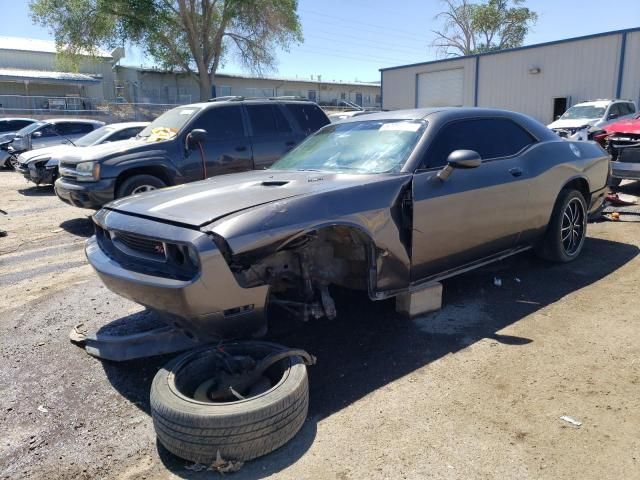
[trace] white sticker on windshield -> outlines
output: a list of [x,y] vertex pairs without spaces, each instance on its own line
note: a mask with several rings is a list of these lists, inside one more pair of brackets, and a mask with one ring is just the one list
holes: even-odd
[[382,125],[379,129],[379,131],[403,131],[416,132],[420,127],[420,123],[408,122],[394,122],[390,123],[386,123]]
[[196,110],[190,109],[186,109],[188,110],[182,110],[178,113],[181,115],[190,115]]

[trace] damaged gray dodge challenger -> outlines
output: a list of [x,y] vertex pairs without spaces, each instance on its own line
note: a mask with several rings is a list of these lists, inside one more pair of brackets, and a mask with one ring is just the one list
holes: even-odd
[[371,300],[382,300],[532,248],[546,259],[563,262],[577,258],[584,244],[588,216],[602,204],[609,170],[609,156],[594,142],[568,142],[529,117],[512,112],[487,109],[445,108],[382,112],[326,126],[266,170],[237,173],[129,197],[110,203],[94,215],[96,234],[86,243],[87,258],[110,290],[161,313],[165,321],[200,339],[240,338],[265,332],[267,304],[277,304],[304,317],[335,317],[336,309],[327,286],[333,285],[367,291]]

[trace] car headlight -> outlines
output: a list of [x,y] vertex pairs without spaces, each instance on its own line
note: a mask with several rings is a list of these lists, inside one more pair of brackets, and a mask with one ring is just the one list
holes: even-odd
[[90,162],[82,162],[77,164],[75,168],[76,180],[81,181],[95,181],[99,180],[100,176],[100,163],[92,161]]

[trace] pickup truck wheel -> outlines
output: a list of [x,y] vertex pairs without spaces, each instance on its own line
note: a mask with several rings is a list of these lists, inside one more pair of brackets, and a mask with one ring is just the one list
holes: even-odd
[[587,221],[586,204],[583,196],[579,191],[571,189],[563,189],[557,198],[549,224],[541,243],[537,248],[537,253],[544,259],[557,262],[569,262],[578,257],[583,247],[586,236]]
[[[158,440],[167,450],[181,458],[208,465],[216,460],[218,453],[225,460],[249,460],[267,454],[288,442],[301,428],[306,418],[308,407],[308,383],[306,367],[300,356],[290,356],[282,359],[273,364],[249,387],[240,393],[226,387],[221,390],[228,395],[224,398],[220,397],[220,376],[216,372],[229,368],[229,361],[235,373],[239,357],[246,360],[247,354],[258,361],[271,354],[289,350],[282,346],[270,343],[255,341],[204,347],[184,354],[170,362],[156,374],[152,384],[150,398],[151,411]],[[214,387],[218,387],[218,395],[210,392]],[[220,353],[228,356],[221,360]]]
[[124,180],[118,188],[116,194],[116,198],[120,198],[165,187],[166,185],[163,181],[156,177],[151,175],[144,174],[142,175],[134,175]]

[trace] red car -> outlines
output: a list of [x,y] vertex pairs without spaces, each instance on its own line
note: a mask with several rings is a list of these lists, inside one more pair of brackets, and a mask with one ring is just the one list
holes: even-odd
[[640,180],[640,115],[637,115],[632,118],[628,118],[606,126],[602,131],[594,135],[594,139],[601,144],[601,146],[607,150],[611,156],[611,176],[609,182],[609,186],[617,186],[624,179]]

